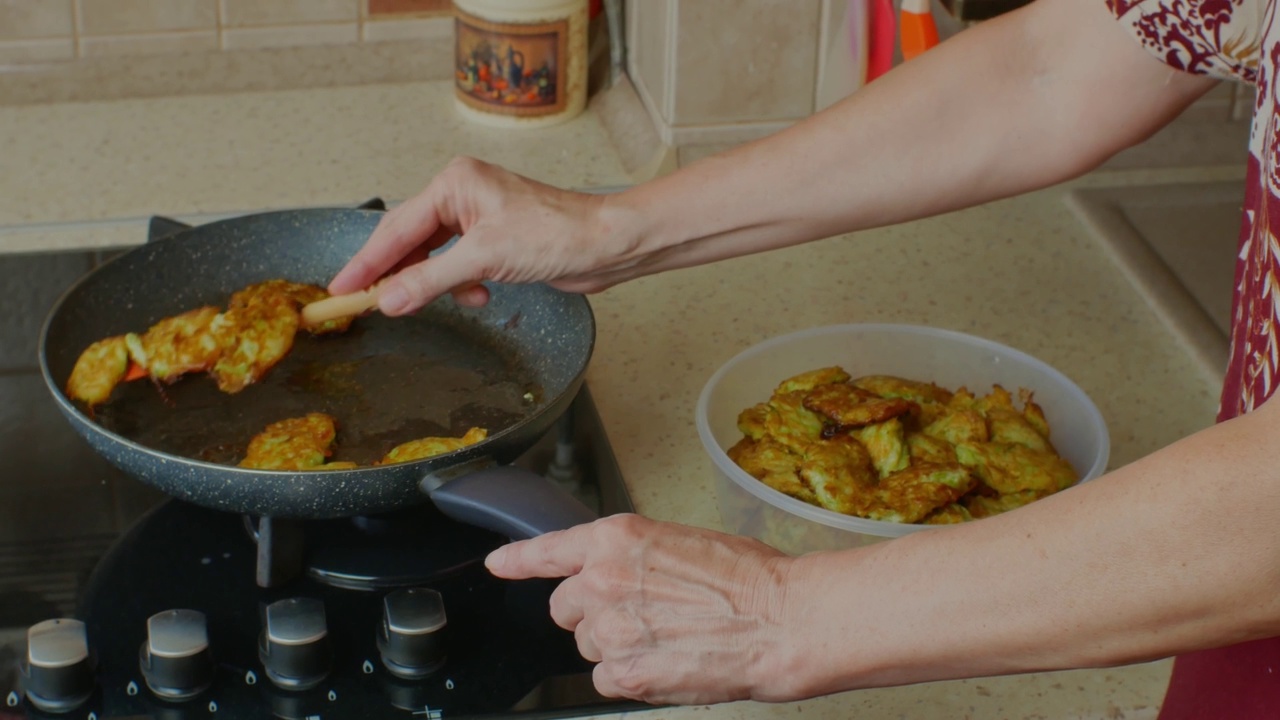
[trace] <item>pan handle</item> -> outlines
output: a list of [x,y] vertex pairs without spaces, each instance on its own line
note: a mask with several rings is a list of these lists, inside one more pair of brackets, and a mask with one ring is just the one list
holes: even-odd
[[598,518],[598,514],[551,480],[521,467],[509,465],[499,465],[480,469],[441,483],[430,477],[423,484],[434,504],[446,515],[458,521],[487,529],[517,540],[524,539],[590,522]]

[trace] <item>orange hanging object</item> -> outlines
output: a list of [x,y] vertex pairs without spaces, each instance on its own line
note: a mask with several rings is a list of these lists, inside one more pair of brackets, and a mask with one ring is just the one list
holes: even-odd
[[902,0],[900,23],[900,46],[904,60],[911,60],[938,44],[939,40],[937,28],[932,15],[929,0]]

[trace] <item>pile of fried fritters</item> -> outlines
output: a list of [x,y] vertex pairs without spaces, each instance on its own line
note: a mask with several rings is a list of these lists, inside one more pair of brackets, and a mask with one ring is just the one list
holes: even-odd
[[950,524],[1005,512],[1072,486],[1080,479],[1072,466],[1058,454],[1049,440],[1050,430],[1043,412],[1026,389],[1019,390],[1022,409],[1015,407],[1011,394],[998,384],[982,398],[961,387],[953,392],[932,383],[878,374],[853,378],[840,367],[825,367],[787,379],[776,388],[769,400],[742,411],[737,424],[745,437],[728,451],[729,457],[745,471],[772,488],[810,504],[848,515],[898,523]]

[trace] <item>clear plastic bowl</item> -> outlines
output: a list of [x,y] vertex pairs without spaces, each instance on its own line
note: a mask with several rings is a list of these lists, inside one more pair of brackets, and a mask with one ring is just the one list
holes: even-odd
[[710,378],[699,398],[695,414],[698,433],[715,469],[718,506],[726,531],[757,538],[785,552],[796,554],[853,547],[936,527],[878,521],[844,515],[808,504],[768,487],[738,467],[725,452],[742,438],[736,422],[741,411],[767,399],[781,380],[808,370],[839,365],[852,375],[885,374],[935,383],[952,390],[962,386],[979,395],[989,392],[995,383],[1016,394],[1018,388],[1029,388],[1046,415],[1055,449],[1076,469],[1084,482],[1105,473],[1111,447],[1104,418],[1089,397],[1061,372],[1027,354],[992,341],[957,332],[919,326],[884,324],[852,324],[814,328],[767,340],[738,354]]

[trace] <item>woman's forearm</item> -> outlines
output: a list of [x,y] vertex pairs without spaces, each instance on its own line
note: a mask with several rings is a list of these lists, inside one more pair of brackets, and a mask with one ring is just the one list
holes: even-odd
[[1080,175],[1118,151],[1149,136],[1212,86],[1212,81],[1171,70],[1147,54],[1108,13],[1102,0],[1039,0],[1028,7],[962,33],[862,89],[844,101],[773,136],[702,161],[610,199],[605,211],[608,230],[627,233],[637,265],[625,272],[638,275],[776,248],[832,235],[919,218],[1031,190]]
[[787,592],[787,625],[797,633],[796,651],[765,672],[787,672],[804,679],[806,695],[853,688],[1065,668],[1106,666],[1158,658],[1189,650],[1280,634],[1280,539],[1275,520],[1280,516],[1279,407],[1265,409],[1209,429],[1094,481],[1006,514],[975,523],[933,530],[858,551],[809,555],[793,562]]

